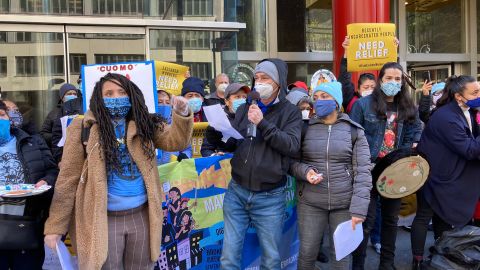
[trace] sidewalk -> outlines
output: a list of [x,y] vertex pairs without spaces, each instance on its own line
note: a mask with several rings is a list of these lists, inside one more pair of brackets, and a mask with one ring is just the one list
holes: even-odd
[[[396,248],[395,265],[397,270],[410,270],[412,260],[410,238],[410,233],[401,227],[399,227],[397,235]],[[379,260],[379,256],[369,244],[367,251],[367,257],[366,262],[365,269],[372,270],[378,269]],[[434,244],[433,233],[429,230],[427,237],[426,245],[425,246],[428,254],[428,248]],[[322,264],[317,261],[316,268],[318,270],[328,270],[330,265],[326,264]],[[324,250],[327,251],[328,249],[327,245],[325,245]]]

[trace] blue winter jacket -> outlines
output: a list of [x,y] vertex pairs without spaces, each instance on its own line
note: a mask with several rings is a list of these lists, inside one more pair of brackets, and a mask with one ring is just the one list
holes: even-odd
[[[350,118],[361,125],[365,129],[365,133],[369,145],[372,162],[375,162],[382,146],[387,122],[386,119],[380,119],[377,115],[372,106],[372,95],[359,99],[354,105],[350,114]],[[397,128],[395,144],[395,149],[406,148],[410,148],[415,143],[419,141],[422,133],[422,125],[417,113],[416,118],[412,123],[401,120],[397,122]]]
[[[473,133],[469,128],[466,117],[455,100],[437,110],[432,114],[423,134],[417,149],[428,161],[430,166],[430,173],[422,192],[436,214],[440,216],[445,222],[455,226],[462,226],[468,223],[472,218],[476,204],[480,196],[480,133],[476,121],[472,119]],[[475,112],[471,109],[472,117]]]

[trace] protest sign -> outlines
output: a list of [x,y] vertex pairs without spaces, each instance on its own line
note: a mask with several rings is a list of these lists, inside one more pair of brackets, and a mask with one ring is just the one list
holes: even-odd
[[82,66],[82,75],[83,81],[82,85],[83,101],[83,106],[85,113],[89,108],[90,100],[96,83],[104,76],[109,73],[117,73],[125,76],[137,85],[144,95],[146,105],[150,113],[155,113],[156,111],[157,97],[154,65],[153,61],[146,61],[142,62],[119,63],[111,64],[104,64],[86,65]]
[[[165,196],[162,207],[164,213],[161,254],[157,264],[158,269],[194,269],[220,269],[220,261],[224,233],[223,210],[223,201],[231,176],[230,155],[203,158],[188,159],[159,166],[160,181]],[[286,198],[287,204],[284,222],[282,245],[280,251],[282,269],[296,269],[299,245],[295,196],[295,180],[289,176],[286,187]],[[246,232],[242,260],[242,269],[259,269],[260,264],[261,248],[253,224],[250,224]]]
[[189,70],[189,67],[172,63],[165,62],[161,61],[155,61],[156,80],[157,90],[162,90],[174,95],[181,96],[182,82],[186,79],[186,75]]
[[347,54],[347,60],[348,64],[347,69],[350,72],[368,70],[379,70],[387,62],[397,62],[397,49],[394,42],[396,34],[395,33],[395,24],[377,23],[356,23],[347,25],[347,35],[350,41],[350,45]]
[[192,157],[197,158],[197,157],[201,157],[201,152],[200,152],[204,137],[205,137],[205,132],[209,124],[208,122],[196,122],[198,123],[194,123],[193,127],[192,140],[191,144],[192,148]]

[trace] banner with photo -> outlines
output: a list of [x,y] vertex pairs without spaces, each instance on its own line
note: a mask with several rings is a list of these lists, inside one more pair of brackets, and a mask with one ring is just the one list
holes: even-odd
[[[166,195],[162,206],[164,214],[161,255],[155,269],[220,269],[220,260],[222,248],[224,230],[223,213],[223,201],[231,176],[230,155],[203,158],[187,159],[180,162],[169,163],[158,167],[163,190]],[[289,243],[281,246],[282,269],[296,269],[299,246],[295,195],[295,182],[294,178],[289,177],[286,189],[286,209],[282,243]],[[261,251],[254,227],[251,223],[245,237],[242,269],[259,269]]]
[[397,48],[394,41],[396,36],[395,24],[387,23],[355,23],[347,25],[347,35],[350,41],[350,45],[347,54],[347,69],[349,72],[369,70],[380,70],[383,65],[388,62],[397,62]]
[[146,104],[150,113],[156,113],[157,100],[154,61],[144,61],[142,62],[116,63],[114,64],[102,64],[86,65],[82,66],[82,75],[83,81],[82,85],[83,101],[83,106],[85,113],[89,108],[90,100],[96,83],[104,76],[109,73],[117,73],[125,76],[137,85],[142,92],[144,96]]

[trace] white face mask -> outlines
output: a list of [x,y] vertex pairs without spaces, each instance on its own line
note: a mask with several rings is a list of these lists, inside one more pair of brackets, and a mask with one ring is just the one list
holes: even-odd
[[310,110],[302,110],[302,119],[304,120],[308,120],[310,117]]
[[219,84],[217,88],[217,90],[224,93],[229,84],[225,83],[221,83],[223,84]]
[[361,96],[364,97],[371,95],[373,92],[373,90],[365,90],[361,92]]
[[255,91],[259,93],[261,99],[267,99],[271,97],[273,93],[273,87],[271,84],[263,83],[256,83],[255,86]]

